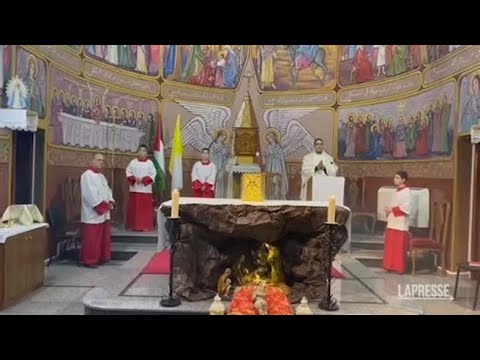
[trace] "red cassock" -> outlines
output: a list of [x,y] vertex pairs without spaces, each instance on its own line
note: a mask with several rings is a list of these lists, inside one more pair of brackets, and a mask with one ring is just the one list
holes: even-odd
[[193,197],[214,198],[214,188],[216,173],[216,168],[214,164],[210,162],[203,162],[199,161],[194,164],[192,171],[192,187]]
[[386,271],[393,271],[401,274],[405,273],[409,238],[408,232],[409,228],[409,215],[411,207],[411,197],[410,190],[406,187],[401,187],[395,192],[390,205],[392,211],[388,214],[384,240],[384,253],[383,266]]
[[[109,220],[99,224],[90,224],[82,223],[81,232],[81,240],[82,244],[80,252],[80,260],[82,264],[89,266],[110,261],[111,257],[111,223]],[[104,215],[103,210],[106,204],[108,209],[108,204],[104,202],[100,206],[95,208],[99,215]]]
[[153,220],[154,216],[153,207],[152,184],[156,175],[156,171],[152,161],[147,159],[143,160],[135,159],[130,162],[126,170],[127,178],[130,185],[130,190],[128,200],[125,227],[127,230],[138,231],[151,231],[155,228]]
[[81,209],[81,240],[82,244],[80,254],[80,261],[87,266],[97,265],[101,262],[108,262],[111,257],[111,235],[110,208],[114,203],[112,192],[104,175],[99,173],[97,169],[90,168],[82,174],[81,179],[82,208]]

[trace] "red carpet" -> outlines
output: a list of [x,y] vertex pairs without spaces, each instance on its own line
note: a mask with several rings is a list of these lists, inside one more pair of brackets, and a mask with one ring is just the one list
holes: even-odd
[[[170,253],[168,250],[164,250],[164,251],[156,253],[151,259],[145,268],[143,269],[142,274],[169,275],[170,257]],[[331,274],[332,278],[340,279],[345,278],[343,274],[333,267],[332,268]]]
[[170,258],[170,253],[168,250],[164,250],[155,254],[150,260],[146,267],[143,269],[142,274],[148,274],[167,275],[169,274]]

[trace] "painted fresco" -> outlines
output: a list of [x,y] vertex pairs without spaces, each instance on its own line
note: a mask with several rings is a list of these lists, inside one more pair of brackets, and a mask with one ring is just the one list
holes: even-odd
[[45,118],[46,112],[47,77],[47,67],[46,62],[42,59],[22,48],[18,47],[16,57],[17,70],[17,75],[27,87],[29,91],[29,94],[27,102],[27,108],[32,111],[36,112],[41,119]]
[[84,45],[84,51],[87,56],[120,69],[125,70],[144,75],[159,76],[160,62],[160,45]]
[[452,82],[406,99],[372,105],[348,108],[343,108],[339,110],[337,155],[339,160],[360,161],[382,161],[428,159],[446,158],[451,156],[453,151],[455,83]]
[[181,82],[187,84],[213,88],[228,89],[235,89],[238,85],[243,72],[248,54],[248,46],[244,45],[162,45],[163,49],[163,79]]
[[419,68],[422,62],[422,45],[340,45],[339,66],[339,85],[346,86],[370,82],[400,75]]
[[257,45],[253,46],[252,57],[260,89],[264,91],[289,91],[315,89],[332,88],[336,85],[337,45]]
[[139,145],[144,144],[151,145],[158,116],[158,101],[151,99],[147,99],[115,91],[102,86],[96,85],[52,67],[51,71],[50,92],[50,144],[55,145],[64,145],[77,148],[107,150],[113,150],[123,152],[136,152]]

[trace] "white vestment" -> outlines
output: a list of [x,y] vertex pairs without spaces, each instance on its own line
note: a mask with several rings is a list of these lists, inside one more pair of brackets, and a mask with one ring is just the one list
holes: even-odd
[[394,216],[393,211],[388,214],[387,219],[387,228],[392,229],[403,231],[409,231],[409,215],[411,211],[411,194],[409,188],[404,188],[396,191],[393,196],[390,205],[393,208],[398,207],[405,215],[398,216]]
[[316,172],[317,175],[328,176],[337,176],[338,166],[334,162],[332,157],[324,151],[320,154],[313,152],[304,156],[302,164],[302,171],[301,175],[302,179],[300,198],[302,201],[306,201],[307,195],[307,187],[308,181],[312,178],[315,173],[315,169],[319,164],[321,160],[325,170],[320,170]]
[[192,168],[192,172],[191,176],[192,180],[192,183],[197,180],[204,185],[205,182],[212,185],[212,189],[214,189],[216,174],[216,167],[214,163],[210,162],[206,165],[201,162],[202,161],[197,161]]
[[[145,161],[140,161],[137,159],[133,159],[129,164],[126,169],[126,174],[127,178],[131,176],[141,179],[145,177],[150,177],[154,182],[156,175],[156,170],[154,165],[152,161],[148,159]],[[139,184],[135,183],[134,185],[130,185],[129,192],[145,193],[152,193],[152,183],[146,186],[141,183]]]
[[81,190],[81,222],[88,224],[100,224],[110,219],[110,211],[108,211],[102,215],[99,215],[94,208],[103,202],[109,203],[114,201],[112,194],[112,192],[104,175],[88,169],[81,176],[80,182]]

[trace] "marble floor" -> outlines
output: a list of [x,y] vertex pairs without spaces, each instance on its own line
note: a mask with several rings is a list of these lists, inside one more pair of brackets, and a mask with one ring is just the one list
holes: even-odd
[[[135,255],[127,261],[114,261],[96,269],[81,268],[71,261],[55,262],[46,268],[46,277],[45,286],[29,296],[15,306],[0,311],[0,315],[82,315],[86,304],[91,308],[108,310],[115,309],[127,312],[134,310],[142,310],[148,313],[158,313],[166,310],[159,306],[159,299],[166,294],[168,289],[168,277],[163,275],[140,275],[141,270],[152,256],[155,250],[153,244],[151,248],[143,247],[138,249]],[[451,275],[444,277],[438,274],[398,275],[384,272],[381,268],[367,267],[348,254],[338,254],[334,266],[344,274],[345,279],[334,279],[332,286],[332,291],[340,306],[340,311],[330,313],[319,310],[315,302],[310,305],[315,314],[339,315],[344,314],[395,314],[399,315],[440,314],[480,314],[480,302],[477,311],[472,310],[473,300],[476,282],[469,280],[467,276],[462,276],[459,287],[458,299],[454,301],[450,299],[414,299],[402,297],[409,286],[421,284],[440,284],[448,286],[448,296],[453,295],[455,277]],[[191,314],[208,312],[210,301],[193,303],[185,302],[174,311]]]

